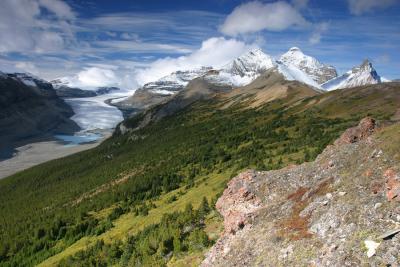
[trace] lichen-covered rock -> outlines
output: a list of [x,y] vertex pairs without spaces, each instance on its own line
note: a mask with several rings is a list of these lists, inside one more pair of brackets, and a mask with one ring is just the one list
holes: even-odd
[[354,143],[365,139],[371,135],[376,129],[376,123],[374,119],[369,117],[366,117],[360,121],[359,125],[355,127],[346,130],[341,136],[335,143],[335,145],[340,145]]
[[388,200],[390,201],[393,200],[400,201],[400,176],[392,169],[388,169],[384,174],[384,175],[386,179],[386,186],[387,192],[386,192]]
[[224,218],[224,228],[226,233],[234,233],[242,228],[251,221],[252,217],[260,206],[261,202],[259,198],[252,192],[251,185],[255,172],[253,171],[248,171],[239,175],[230,181],[222,196],[219,199],[216,204],[216,208]]
[[[279,170],[263,172],[247,171],[232,179],[224,193],[217,203],[217,208],[224,218],[225,231],[207,255],[201,266],[382,266],[400,266],[400,252],[398,241],[399,233],[384,239],[380,238],[384,234],[400,227],[400,207],[398,203],[399,175],[395,170],[399,169],[400,163],[387,154],[375,137],[376,122],[372,119],[367,118],[362,120],[358,126],[347,131],[331,146],[326,149],[315,161]],[[380,244],[370,258],[367,254],[368,249],[365,245],[365,239]]]

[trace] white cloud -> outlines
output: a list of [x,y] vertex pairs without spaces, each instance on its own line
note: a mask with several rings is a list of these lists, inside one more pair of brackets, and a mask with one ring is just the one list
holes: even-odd
[[38,52],[38,53],[58,51],[64,47],[65,38],[71,38],[71,24],[65,19],[72,19],[74,16],[68,5],[58,0],[2,0],[0,3],[0,52],[6,53],[11,52],[18,52],[27,53]]
[[305,26],[310,24],[299,12],[296,8],[286,2],[282,1],[271,3],[264,3],[257,1],[253,1],[241,5],[235,8],[232,13],[228,16],[223,24],[220,28],[221,32],[227,35],[234,36],[241,34],[252,33],[264,30],[277,31],[281,31],[293,26]]
[[39,72],[36,66],[32,62],[28,62],[22,61],[20,62],[18,62],[15,64],[15,68],[22,72],[27,72],[31,73],[35,75],[39,74]]
[[169,57],[157,60],[150,65],[150,67],[137,71],[136,77],[136,81],[141,85],[160,78],[178,70],[186,70],[196,68],[203,66],[209,66],[218,67],[226,63],[230,60],[242,54],[254,46],[255,45],[249,45],[235,39],[228,39],[221,37],[216,37],[203,41],[199,49],[186,56],[182,56],[177,58],[173,58]]
[[134,74],[135,72],[135,68],[132,64],[132,62],[127,62],[126,64],[115,62],[115,65],[111,64],[93,63],[88,64],[88,66],[83,69],[75,71],[75,74],[71,74],[66,76],[55,78],[60,79],[64,82],[68,84],[69,87],[80,88],[86,90],[91,90],[106,86],[113,86],[118,87],[122,89],[129,90],[137,89],[137,85]]
[[329,23],[325,22],[321,23],[316,25],[314,30],[312,34],[309,39],[309,41],[312,45],[320,43],[321,39],[323,34],[328,31],[329,27]]
[[71,19],[75,18],[75,15],[71,9],[70,6],[63,2],[59,0],[39,0],[40,5],[52,12],[58,17],[60,18]]
[[105,52],[110,52],[117,50],[128,52],[142,52],[175,53],[188,53],[192,50],[181,45],[177,45],[173,44],[143,42],[139,40],[104,40],[100,41],[96,41],[91,43],[97,47],[95,48],[91,47],[90,50],[101,52],[102,49]]
[[398,1],[396,0],[348,0],[349,8],[351,13],[355,15],[360,15],[367,12],[372,11],[375,9],[383,9],[388,7],[396,3]]
[[80,83],[85,87],[90,87],[111,86],[116,84],[119,82],[113,70],[109,69],[104,69],[96,67],[92,67],[84,70],[78,73],[77,76]]

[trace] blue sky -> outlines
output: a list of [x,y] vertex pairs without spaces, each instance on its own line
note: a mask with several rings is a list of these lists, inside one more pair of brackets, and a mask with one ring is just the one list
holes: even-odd
[[0,5],[0,71],[27,71],[47,79],[67,76],[79,85],[117,85],[131,89],[175,70],[208,65],[217,67],[253,47],[259,47],[276,58],[293,46],[298,46],[307,54],[315,57],[324,63],[333,64],[341,74],[369,57],[380,75],[390,79],[400,78],[400,0],[324,0],[252,1],[226,0],[180,1],[139,0],[133,1],[109,0],[1,0]]

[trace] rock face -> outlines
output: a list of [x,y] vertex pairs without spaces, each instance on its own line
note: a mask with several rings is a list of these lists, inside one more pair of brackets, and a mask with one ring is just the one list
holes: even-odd
[[293,65],[295,66],[307,74],[315,81],[319,84],[322,84],[332,79],[337,77],[336,69],[332,66],[324,64],[319,61],[313,57],[304,54],[300,49],[296,47],[292,47],[289,51],[282,55],[280,59],[284,64],[289,65]]
[[216,206],[217,209],[225,219],[224,222],[225,232],[228,234],[232,234],[241,229],[252,220],[252,217],[261,205],[260,199],[252,193],[250,188],[253,181],[252,179],[255,174],[251,171],[241,174],[230,181],[227,188],[224,192],[221,198],[217,201]]
[[386,179],[386,188],[387,192],[386,194],[389,201],[395,200],[396,201],[400,201],[400,176],[392,169],[388,169],[384,174],[384,175]]
[[371,135],[376,129],[376,124],[375,120],[369,117],[368,117],[361,120],[358,126],[348,129],[343,133],[339,139],[335,141],[335,145],[340,145],[354,143],[365,139]]
[[72,109],[61,99],[57,95],[51,84],[32,76],[18,73],[19,74],[11,74],[3,75],[0,79],[0,152],[13,146],[13,143],[22,141],[26,139],[56,132],[61,133],[71,133],[80,129],[73,121],[69,119],[73,114]]
[[[207,254],[202,266],[383,266],[398,266],[400,262],[400,236],[397,230],[400,224],[400,208],[398,204],[400,184],[399,179],[400,162],[381,150],[380,131],[376,131],[376,122],[371,118],[364,118],[358,126],[348,130],[332,145],[327,147],[323,153],[313,162],[268,172],[247,171],[232,179],[221,197],[217,202],[217,208],[224,218],[225,230],[220,238]],[[365,244],[375,244],[374,249],[367,248]]]

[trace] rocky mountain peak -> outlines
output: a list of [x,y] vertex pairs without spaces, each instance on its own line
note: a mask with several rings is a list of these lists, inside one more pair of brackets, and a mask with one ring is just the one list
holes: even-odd
[[284,54],[280,57],[280,61],[287,65],[292,65],[298,68],[304,72],[308,75],[315,81],[319,84],[321,84],[337,76],[337,73],[335,68],[331,66],[324,64],[320,62],[315,58],[304,54],[298,47],[292,47]]
[[366,85],[370,84],[374,84],[381,83],[382,79],[377,72],[370,61],[367,59],[362,62],[362,64],[353,68],[349,71],[342,75],[327,82],[322,85],[323,88],[329,91],[330,90],[348,88]]
[[269,55],[265,54],[261,49],[256,48],[251,50],[236,58],[222,68],[223,71],[236,75],[238,75],[242,77],[262,73],[271,68],[275,67],[275,62],[273,58]]
[[296,47],[292,47],[287,51],[289,52],[296,53],[294,52],[299,53],[303,54],[302,50],[300,48]]

